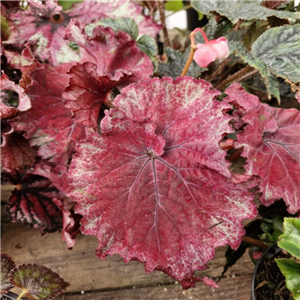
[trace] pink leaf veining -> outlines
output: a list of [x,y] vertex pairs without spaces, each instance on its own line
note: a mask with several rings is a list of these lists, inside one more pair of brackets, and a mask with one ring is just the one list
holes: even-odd
[[213,286],[211,279],[195,277],[194,270],[204,270],[208,261],[214,257],[215,248],[227,243],[236,250],[244,233],[241,220],[255,216],[256,210],[252,202],[253,196],[247,189],[254,183],[240,184],[233,184],[224,153],[218,143],[226,133],[230,132],[228,121],[232,118],[224,113],[230,106],[213,99],[218,95],[207,82],[190,78],[179,78],[174,81],[170,78],[157,78],[123,88],[123,93],[115,98],[116,109],[111,111],[102,121],[102,136],[91,131],[82,143],[77,144],[77,150],[70,167],[70,191],[69,196],[77,202],[76,212],[83,215],[81,228],[83,233],[95,235],[100,243],[96,254],[101,258],[118,253],[127,262],[134,259],[144,263],[146,271],[161,270],[181,283],[184,288],[193,287],[195,282],[201,280]]

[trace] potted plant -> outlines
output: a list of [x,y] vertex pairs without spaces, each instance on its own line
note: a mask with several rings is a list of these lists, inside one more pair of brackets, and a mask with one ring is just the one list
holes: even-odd
[[299,299],[300,295],[300,286],[299,279],[300,265],[299,260],[300,248],[299,244],[300,232],[300,220],[297,218],[285,218],[283,224],[284,230],[283,234],[279,236],[279,240],[267,249],[262,255],[258,261],[253,275],[252,286],[252,299],[261,299],[265,298],[272,299]]
[[[65,282],[59,275],[48,268],[44,266],[33,264],[24,264],[17,266],[10,256],[1,253],[1,299],[6,300],[22,300],[22,297],[26,295],[28,299],[32,300],[53,299],[62,293],[62,291],[68,287],[69,283]],[[8,291],[15,287],[21,288],[20,294],[18,295],[10,291]]]
[[[300,38],[299,7],[294,2],[234,1],[191,1],[192,8],[208,17],[208,24],[203,28],[197,28],[190,33],[190,45],[179,51],[173,49],[165,25],[164,2],[138,3],[131,1],[102,2],[82,1],[65,8],[65,1],[26,2],[8,3],[2,0],[2,51],[3,73],[1,78],[2,150],[2,183],[14,187],[6,209],[13,222],[21,221],[46,233],[62,229],[63,237],[69,248],[74,247],[77,233],[96,235],[99,243],[96,253],[99,258],[117,254],[126,262],[136,260],[144,263],[146,272],[160,270],[179,282],[185,290],[200,281],[217,288],[213,279],[194,275],[194,271],[207,269],[207,262],[213,258],[217,247],[227,245],[237,250],[245,236],[244,219],[254,219],[257,215],[258,202],[268,207],[279,199],[283,199],[291,215],[300,211],[299,158]],[[156,38],[161,29],[165,52],[158,54]],[[145,8],[159,12],[160,24],[156,23],[146,12]]]

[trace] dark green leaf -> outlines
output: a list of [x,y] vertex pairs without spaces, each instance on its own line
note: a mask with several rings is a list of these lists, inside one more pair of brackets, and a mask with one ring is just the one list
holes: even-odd
[[259,59],[255,57],[239,42],[235,41],[231,41],[229,44],[230,51],[233,52],[251,66],[258,70],[264,80],[269,98],[273,95],[278,101],[278,103],[280,103],[280,99],[279,84],[276,78],[271,72],[264,62]]
[[108,18],[101,19],[101,20],[95,23],[87,25],[85,28],[87,34],[91,36],[94,28],[99,25],[103,25],[105,27],[111,27],[115,32],[122,31],[123,31],[129,34],[132,38],[136,40],[138,36],[138,28],[136,23],[133,19],[121,17],[121,18],[114,19]]
[[137,46],[150,58],[154,65],[154,71],[155,73],[158,67],[158,62],[156,58],[156,57],[158,50],[157,45],[155,39],[147,35],[142,35],[137,41]]
[[[166,48],[165,50],[166,56],[167,54],[168,59],[167,63],[160,63],[158,69],[158,71],[159,75],[164,76],[170,76],[174,78],[179,77],[184,67],[188,57],[190,50],[189,48],[183,53],[179,51],[175,50],[171,48]],[[189,76],[196,78],[203,72],[208,69],[206,68],[202,68],[197,65],[193,60],[186,75]]]
[[8,275],[11,270],[15,267],[15,264],[11,257],[5,254],[1,254],[1,294],[5,293],[9,290],[15,286],[12,284]]
[[61,294],[63,290],[69,286],[69,283],[65,282],[59,275],[48,268],[44,266],[40,266],[35,264],[24,264],[15,268],[10,274],[11,280],[16,286],[23,289],[27,291],[26,294],[29,299],[33,300],[52,299],[56,297]]
[[276,261],[281,271],[285,277],[286,279],[286,285],[288,289],[292,292],[295,300],[300,300],[300,275],[299,277],[300,271],[300,263],[298,263],[292,259],[276,259]]
[[276,75],[290,80],[294,82],[300,82],[300,24],[293,25],[286,25],[269,29],[265,32],[253,43],[251,51],[252,55],[264,62],[269,69]]
[[202,13],[207,15],[211,12],[216,12],[222,15],[227,17],[232,23],[236,23],[240,20],[250,20],[254,19],[267,20],[267,18],[271,16],[275,16],[282,19],[286,19],[290,18],[293,19],[297,19],[294,13],[286,11],[280,11],[272,9],[269,9],[263,6],[260,6],[261,0],[251,1],[252,0],[240,1],[216,0],[206,0],[204,1],[194,0],[190,3],[196,10]]

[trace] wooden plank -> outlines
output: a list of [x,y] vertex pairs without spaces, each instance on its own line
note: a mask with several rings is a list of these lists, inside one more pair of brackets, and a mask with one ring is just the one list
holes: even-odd
[[212,288],[202,283],[198,283],[196,288],[192,288],[186,291],[182,290],[181,286],[174,284],[170,285],[125,289],[121,290],[107,291],[88,293],[73,295],[62,295],[58,300],[230,300],[234,299],[243,300],[249,300],[251,293],[251,276],[241,276],[237,277],[231,277],[222,279],[219,283],[219,289]]
[[[66,291],[73,292],[118,289],[131,287],[164,285],[173,284],[174,282],[171,278],[161,272],[156,271],[150,274],[146,274],[142,264],[134,261],[126,264],[117,256],[109,257],[105,260],[100,260],[93,255],[97,245],[96,237],[80,235],[76,240],[76,244],[73,250],[68,250],[65,243],[61,241],[61,235],[59,232],[48,234],[41,236],[39,230],[32,229],[21,224],[5,223],[2,224],[2,253],[8,254],[15,260],[17,264],[26,263],[35,263],[45,265],[61,275],[60,276],[72,285]],[[225,248],[217,249],[215,258],[209,264],[210,268],[200,273],[202,277],[207,276],[215,278],[221,274],[225,260],[224,255]],[[227,276],[246,276],[251,277],[254,267],[247,254],[242,259],[227,271]]]

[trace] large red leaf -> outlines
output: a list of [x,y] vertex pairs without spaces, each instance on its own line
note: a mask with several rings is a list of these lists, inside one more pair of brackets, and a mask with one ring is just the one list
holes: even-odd
[[[228,101],[234,103],[238,108],[241,113],[241,117],[246,126],[242,132],[238,134],[238,138],[235,147],[243,147],[242,156],[247,157],[246,172],[247,175],[256,175],[260,177],[260,188],[263,193],[261,200],[262,204],[268,206],[278,199],[284,198],[290,213],[295,213],[300,210],[300,140],[299,136],[300,128],[300,112],[295,109],[287,109],[273,108],[259,102],[258,98],[245,92],[239,84],[234,84],[225,91],[229,96]],[[257,99],[254,101],[250,102],[253,97]]]
[[232,183],[230,179],[231,175],[224,157],[225,153],[219,146],[219,142],[226,133],[230,131],[228,124],[230,117],[224,113],[229,105],[213,100],[218,93],[212,90],[208,83],[190,78],[179,78],[174,81],[170,78],[156,79],[123,88],[123,95],[117,96],[114,103],[119,107],[102,121],[102,135],[91,132],[83,142],[78,144],[76,153],[70,167],[70,197],[77,202],[76,211],[83,215],[81,231],[97,236],[99,243],[97,254],[101,259],[109,255],[120,254],[126,262],[134,259],[144,263],[146,271],[161,270],[181,283],[184,288],[194,286],[194,282],[200,280],[212,284],[207,278],[201,279],[193,275],[194,271],[206,269],[208,261],[214,257],[215,248],[227,243],[236,250],[244,233],[241,219],[255,217],[256,210],[252,200],[253,196],[248,191],[249,185]]

